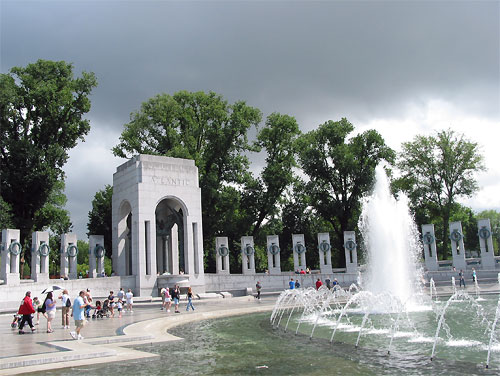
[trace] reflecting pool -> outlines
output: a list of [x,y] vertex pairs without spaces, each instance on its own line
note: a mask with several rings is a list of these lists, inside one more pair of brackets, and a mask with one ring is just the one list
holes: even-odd
[[[270,313],[265,313],[198,322],[175,328],[171,333],[186,340],[137,348],[161,355],[153,360],[126,361],[121,362],[36,373],[40,375],[74,375],[76,370],[84,370],[86,375],[199,375],[203,374],[216,375],[403,375],[457,375],[476,374],[495,375],[499,373],[499,356],[496,352],[487,371],[484,367],[484,350],[475,347],[474,342],[463,343],[457,346],[443,344],[438,349],[435,360],[431,362],[429,356],[431,350],[428,343],[407,343],[402,335],[391,355],[387,355],[386,346],[387,337],[382,333],[367,333],[357,348],[352,344],[356,334],[346,330],[331,344],[326,336],[321,335],[322,330],[318,330],[318,336],[310,340],[307,332],[312,328],[306,322],[302,323],[298,334],[291,330],[284,332],[283,328],[273,329],[269,321]],[[496,302],[496,297],[490,301],[484,300],[483,304],[492,305]],[[463,354],[459,356],[448,356],[453,353]],[[295,326],[298,322],[298,318],[292,320]],[[461,311],[457,302],[456,311]]]

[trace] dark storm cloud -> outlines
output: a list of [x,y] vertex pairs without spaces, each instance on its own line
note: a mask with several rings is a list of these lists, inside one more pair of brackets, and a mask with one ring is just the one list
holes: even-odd
[[110,148],[118,143],[118,137],[131,112],[138,110],[142,102],[161,92],[173,93],[179,90],[212,90],[221,94],[230,102],[244,100],[268,114],[275,111],[295,116],[304,130],[308,130],[327,120],[346,116],[356,125],[377,119],[406,117],[408,108],[424,108],[429,100],[445,100],[469,115],[497,119],[499,115],[499,3],[464,1],[425,2],[325,1],[292,2],[198,1],[0,1],[0,70],[5,73],[13,66],[23,66],[40,58],[73,62],[76,71],[93,71],[97,76],[99,85],[92,93],[92,110],[88,115],[93,129],[85,143],[72,150],[70,161],[66,167],[68,204],[75,226],[82,237],[91,200],[96,191],[111,183],[111,177],[120,161],[110,155]]
[[4,2],[2,14],[2,71],[14,65],[23,65],[38,58],[61,59],[73,62],[78,70],[94,71],[98,76],[99,86],[94,93],[91,117],[120,126],[143,101],[160,92],[172,93],[178,90],[213,90],[222,94],[231,101],[243,99],[269,113],[274,111],[286,112],[305,120],[312,113],[347,114],[361,120],[373,116],[392,115],[400,110],[405,102],[424,100],[431,96],[451,98],[467,104],[470,96],[477,97],[481,112],[498,113],[499,54],[498,2],[306,2],[106,2]]

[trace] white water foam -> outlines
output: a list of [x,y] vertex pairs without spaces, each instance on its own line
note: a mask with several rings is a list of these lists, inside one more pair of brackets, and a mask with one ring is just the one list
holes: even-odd
[[376,169],[376,183],[372,195],[364,200],[362,213],[359,226],[363,236],[364,246],[367,252],[367,271],[363,278],[366,282],[363,287],[374,294],[388,292],[406,304],[418,293],[422,272],[417,266],[418,251],[421,247],[417,228],[409,210],[408,199],[402,194],[398,201],[392,196],[388,179],[383,167],[379,165]]

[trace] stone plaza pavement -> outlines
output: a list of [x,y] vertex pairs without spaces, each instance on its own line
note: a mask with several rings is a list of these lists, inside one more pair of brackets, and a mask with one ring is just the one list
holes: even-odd
[[133,313],[124,313],[122,318],[90,319],[88,323],[82,330],[83,340],[77,341],[71,338],[70,331],[74,330],[74,325],[69,329],[63,329],[61,323],[61,313],[59,309],[52,325],[54,333],[46,333],[46,319],[42,317],[35,333],[30,333],[29,327],[25,327],[26,334],[20,336],[17,329],[11,329],[10,324],[14,314],[4,314],[0,315],[0,367],[0,375],[12,375],[59,368],[82,366],[92,364],[154,357],[158,355],[136,350],[129,346],[180,340],[166,332],[169,328],[194,321],[244,314],[271,311],[278,295],[264,296],[259,302],[252,296],[234,297],[193,301],[196,311],[185,312],[186,302],[182,301],[180,305],[181,313],[175,314],[172,309],[170,313],[160,309],[161,301],[137,303],[133,309]]
[[[161,302],[157,300],[150,302],[135,303],[133,313],[124,313],[122,318],[90,319],[88,324],[83,328],[82,334],[86,339],[77,341],[72,339],[69,333],[75,328],[61,329],[61,313],[59,309],[53,322],[54,333],[46,333],[46,319],[42,317],[35,333],[29,333],[29,327],[25,327],[26,334],[20,336],[17,329],[11,329],[10,325],[13,315],[10,313],[0,314],[0,375],[12,375],[59,368],[83,366],[93,364],[156,357],[157,355],[144,351],[134,350],[132,346],[179,340],[181,339],[167,333],[169,328],[195,321],[225,317],[234,315],[269,312],[273,309],[279,292],[271,293],[265,293],[260,301],[251,296],[219,298],[193,301],[196,311],[185,312],[186,301],[181,301],[179,314],[160,310]],[[499,284],[491,281],[480,285],[480,294],[499,294]],[[451,283],[440,283],[437,287],[438,295],[449,296],[454,292]],[[466,292],[474,296],[476,292],[474,286],[468,281]]]

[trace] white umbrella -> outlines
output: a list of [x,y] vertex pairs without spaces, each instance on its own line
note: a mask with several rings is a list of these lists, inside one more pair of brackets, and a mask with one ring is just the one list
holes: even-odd
[[42,291],[42,294],[46,294],[50,292],[52,292],[57,290],[61,290],[64,288],[57,285],[53,285],[47,288]]

